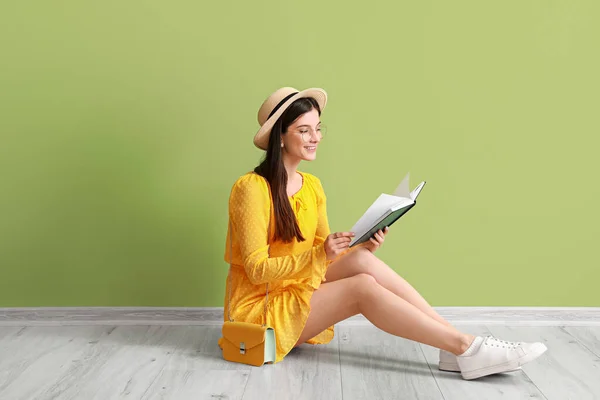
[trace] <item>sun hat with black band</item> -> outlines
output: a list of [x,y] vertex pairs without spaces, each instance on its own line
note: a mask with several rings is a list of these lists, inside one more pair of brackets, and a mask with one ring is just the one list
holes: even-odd
[[253,141],[256,147],[263,150],[267,150],[271,130],[274,124],[287,108],[295,101],[300,98],[313,97],[317,102],[322,112],[327,102],[327,94],[322,88],[311,88],[300,91],[292,87],[283,87],[272,93],[262,104],[258,112],[258,121],[261,126],[255,135]]

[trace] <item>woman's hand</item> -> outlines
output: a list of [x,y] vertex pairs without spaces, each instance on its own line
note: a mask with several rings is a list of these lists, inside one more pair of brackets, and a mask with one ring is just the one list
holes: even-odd
[[385,239],[385,234],[386,236],[389,231],[389,227],[386,226],[383,231],[381,229],[377,232],[374,234],[375,238],[370,238],[369,241],[364,243],[364,247],[371,251],[372,253],[376,251],[383,243]]
[[355,236],[353,232],[336,232],[329,235],[324,242],[324,246],[327,257],[327,260],[333,260],[339,256],[342,253],[347,250],[352,239]]

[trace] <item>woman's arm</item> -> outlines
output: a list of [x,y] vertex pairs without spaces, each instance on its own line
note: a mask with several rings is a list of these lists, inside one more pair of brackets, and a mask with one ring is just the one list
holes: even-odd
[[[317,194],[318,216],[318,220],[315,238],[315,243],[320,243],[324,242],[331,233],[328,221],[327,210],[327,199],[322,185],[320,181],[317,177],[314,177],[315,182],[315,186]],[[352,249],[347,249],[342,252],[333,260],[327,260],[326,262],[327,266],[332,262],[338,259]]]
[[327,200],[321,183],[318,178],[314,177],[315,182],[315,186],[317,198],[318,216],[318,220],[316,232],[315,237],[319,239],[320,242],[324,242],[330,234],[330,230],[327,213]]
[[277,280],[308,278],[313,277],[315,273],[322,276],[326,268],[326,256],[323,241],[309,250],[299,254],[272,258],[269,257],[268,230],[268,225],[270,221],[270,198],[268,186],[261,176],[251,174],[249,177],[236,182],[232,190],[229,203],[230,217],[232,222],[234,234],[240,247],[244,268],[249,279],[255,285]]

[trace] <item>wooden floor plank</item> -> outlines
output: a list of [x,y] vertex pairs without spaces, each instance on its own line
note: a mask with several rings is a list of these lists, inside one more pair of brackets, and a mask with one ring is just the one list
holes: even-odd
[[[420,344],[445,400],[479,400],[484,399],[488,400],[503,399],[544,399],[543,395],[531,381],[523,371],[518,371],[507,373],[491,375],[474,380],[464,380],[458,372],[439,371],[439,350],[433,347]],[[483,336],[490,335],[490,330],[485,326],[471,325],[467,326],[457,326],[458,329],[466,333]]]
[[563,327],[564,330],[574,337],[584,346],[598,357],[600,357],[600,327],[570,327]]
[[217,345],[221,326],[60,326],[0,327],[0,399],[20,400],[119,399],[234,399],[239,400],[270,399],[346,399],[498,399],[546,398],[551,399],[600,399],[600,356],[600,329],[595,327],[528,327],[474,326],[458,326],[465,332],[482,335],[490,333],[503,340],[526,341],[542,341],[549,347],[548,352],[519,371],[466,381],[458,373],[442,372],[437,369],[439,354],[437,349],[390,335],[372,326],[337,326],[335,339],[328,345],[304,345],[294,350],[280,363],[259,368],[225,361]]
[[26,327],[16,326],[0,326],[0,342],[5,338],[10,338],[13,336],[18,334],[26,329]]
[[512,327],[488,326],[494,335],[502,340],[532,342],[538,341],[544,343],[549,349],[537,359],[523,366],[523,370],[533,382],[549,400],[561,400],[570,399],[577,400],[598,399],[600,395],[600,360],[573,337],[564,330],[558,327]]
[[245,385],[248,379],[249,371],[237,369],[217,370],[188,370],[166,369],[161,371],[158,378],[150,388],[140,399],[151,400],[186,400],[209,399],[226,399],[237,400],[242,399]]
[[241,399],[252,366],[227,361],[223,359],[221,351],[218,345],[218,340],[221,334],[221,327],[213,326],[196,326],[180,327],[174,326],[169,330],[182,338],[165,364],[160,374],[141,399],[196,399],[200,398],[215,399]]
[[13,335],[10,343],[5,340],[0,348],[0,399],[22,399],[26,400],[52,398],[48,391],[56,385],[63,378],[66,373],[76,367],[80,362],[82,355],[89,351],[101,337],[107,334],[112,327],[92,326],[64,327],[57,326],[53,327],[28,327]]
[[[12,348],[14,348],[18,339],[26,330],[32,328],[25,327],[11,326],[9,327],[0,327],[0,369],[3,360],[13,353]],[[2,387],[2,379],[0,374],[0,387]]]
[[139,398],[146,392],[161,371],[180,339],[178,331],[172,332],[168,326],[121,326],[99,339],[97,343],[86,351],[56,383],[47,393],[48,398],[73,399],[99,399]]
[[168,332],[175,333],[180,338],[170,357],[167,361],[164,367],[165,370],[191,370],[195,371],[200,370],[204,371],[209,370],[224,370],[233,369],[249,371],[253,366],[227,361],[223,359],[221,350],[218,345],[218,340],[221,336],[221,327],[217,326],[171,326]]
[[334,400],[342,398],[342,392],[340,378],[339,351],[339,343],[337,333],[331,342],[325,345],[316,345],[304,344],[293,350],[281,362],[274,364],[252,369],[244,394],[243,400],[278,399],[306,399],[317,400],[321,399]]
[[373,326],[358,327],[360,326],[347,327],[341,326],[338,330],[340,345],[343,396],[344,400],[361,399],[444,399],[440,391],[418,343],[407,340],[384,332]]

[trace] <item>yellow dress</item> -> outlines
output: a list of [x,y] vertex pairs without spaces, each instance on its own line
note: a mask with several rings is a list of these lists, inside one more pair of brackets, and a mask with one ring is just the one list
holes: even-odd
[[[330,233],[326,210],[326,198],[320,180],[312,174],[299,172],[303,179],[302,188],[289,199],[305,241],[299,243],[295,238],[290,244],[272,240],[275,227],[273,207],[269,186],[265,178],[251,171],[240,177],[233,185],[229,201],[229,214],[230,224],[227,233],[224,259],[229,262],[229,241],[232,237],[231,298],[231,316],[234,320],[263,324],[266,284],[269,283],[268,306],[268,325],[274,328],[276,339],[276,362],[281,361],[295,345],[305,326],[310,310],[310,300],[313,293],[325,279],[326,270],[331,261],[327,261],[323,243]],[[331,326],[306,342],[313,344],[326,344],[334,338],[334,326]],[[228,307],[229,279],[227,279],[224,306],[224,321],[228,318]],[[220,348],[223,339],[219,338]],[[271,237],[267,240],[268,231]]]

